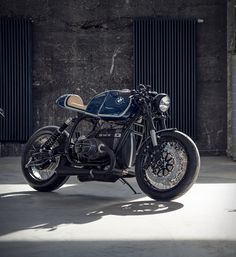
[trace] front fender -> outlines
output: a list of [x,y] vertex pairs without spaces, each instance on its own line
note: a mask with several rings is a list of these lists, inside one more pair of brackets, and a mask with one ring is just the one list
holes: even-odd
[[168,129],[163,129],[156,132],[157,135],[162,133],[165,132],[173,132],[178,131],[177,128],[166,128]]
[[[164,133],[172,133],[177,131],[180,132],[176,129],[178,128],[166,128],[168,129],[163,129],[156,132],[156,135],[159,136]],[[141,148],[145,143],[146,145],[146,142],[149,140],[151,140],[151,136],[148,136],[142,143],[141,147],[140,146],[140,150]]]
[[[197,148],[197,147],[192,139],[186,134],[180,131],[175,128],[169,128],[167,129],[160,130],[156,132],[157,137],[166,136],[171,136],[179,138],[180,137],[186,141],[188,141],[194,147],[199,157],[199,152]],[[151,141],[151,137],[149,135],[143,142],[140,148],[141,149],[143,145],[147,143],[150,139]]]

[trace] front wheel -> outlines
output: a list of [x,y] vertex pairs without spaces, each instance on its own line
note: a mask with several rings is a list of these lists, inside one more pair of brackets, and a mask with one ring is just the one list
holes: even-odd
[[157,147],[153,149],[151,139],[148,139],[143,145],[140,150],[138,157],[137,157],[135,169],[137,182],[143,192],[155,200],[170,200],[181,196],[191,188],[198,176],[200,168],[200,159],[198,150],[193,140],[183,133],[176,130],[174,131],[165,131],[158,134],[159,138]]
[[[37,162],[37,154],[40,150],[42,145],[51,137],[54,132],[59,127],[53,126],[48,126],[40,129],[33,134],[25,146],[25,148],[22,157],[21,165],[23,174],[27,181],[30,186],[35,189],[39,191],[46,192],[52,191],[58,188],[64,184],[67,180],[69,176],[60,176],[56,173],[56,169],[60,162],[60,156],[50,159],[45,158],[39,166],[38,164],[27,166],[32,160]],[[65,131],[62,137],[61,137],[59,143],[58,141],[53,145],[52,149],[60,144],[62,144],[67,135]]]

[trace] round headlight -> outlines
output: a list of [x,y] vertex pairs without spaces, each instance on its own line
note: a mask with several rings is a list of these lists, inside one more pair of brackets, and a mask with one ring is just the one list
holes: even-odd
[[169,96],[165,95],[167,96],[162,97],[160,101],[159,108],[161,112],[165,112],[169,109],[170,105],[170,100]]

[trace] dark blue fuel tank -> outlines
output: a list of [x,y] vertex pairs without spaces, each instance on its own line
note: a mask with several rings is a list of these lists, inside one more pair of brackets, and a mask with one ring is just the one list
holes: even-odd
[[87,107],[86,110],[87,113],[90,113],[98,116],[105,120],[122,120],[130,118],[134,116],[138,109],[138,106],[134,104],[132,100],[130,97],[130,90],[110,90],[99,94],[92,98]]
[[87,106],[83,104],[83,101],[80,96],[71,94],[66,94],[59,97],[56,102],[60,107],[86,114],[90,116],[96,117],[98,116],[104,120],[111,120],[122,121],[134,117],[134,116],[138,110],[138,106],[134,103],[130,97],[131,93],[130,90],[110,90],[101,93],[93,97]]

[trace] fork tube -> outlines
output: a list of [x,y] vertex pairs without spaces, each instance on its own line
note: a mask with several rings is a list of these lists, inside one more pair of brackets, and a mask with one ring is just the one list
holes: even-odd
[[150,129],[150,132],[152,143],[154,147],[157,146],[157,142],[156,131],[152,129],[151,131]]
[[146,106],[147,108],[148,124],[148,126],[150,133],[151,138],[153,146],[156,147],[157,145],[156,129],[155,125],[153,121],[151,111],[148,105]]

